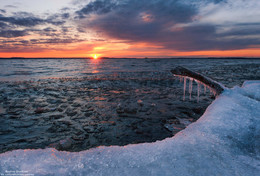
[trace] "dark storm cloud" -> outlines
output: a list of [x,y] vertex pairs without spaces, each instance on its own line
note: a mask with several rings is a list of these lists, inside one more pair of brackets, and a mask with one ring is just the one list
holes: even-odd
[[[171,0],[126,0],[122,1],[100,0],[96,0],[89,3],[80,10],[76,12],[76,14],[80,20],[79,29],[90,28],[96,31],[99,31],[108,36],[117,39],[122,39],[131,42],[148,42],[161,45],[165,48],[185,51],[206,50],[210,50],[214,49],[219,50],[237,49],[249,47],[251,45],[255,45],[260,44],[259,38],[251,38],[243,37],[249,35],[256,34],[260,35],[259,28],[252,28],[249,24],[247,29],[235,30],[230,30],[227,32],[218,33],[219,26],[211,23],[198,23],[192,24],[199,15],[199,8],[207,3],[221,4],[225,4],[227,0],[202,0],[198,1],[198,5],[194,5],[193,1]],[[95,14],[95,18],[88,18],[90,14]],[[235,35],[242,36],[235,38],[228,38]],[[81,20],[85,21],[83,24]]]

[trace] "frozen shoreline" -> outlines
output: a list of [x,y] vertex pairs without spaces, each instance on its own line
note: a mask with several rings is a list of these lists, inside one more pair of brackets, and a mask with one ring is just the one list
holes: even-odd
[[115,146],[111,147],[101,147],[76,153],[60,152],[54,149],[34,150],[17,150],[0,154],[0,173],[4,173],[7,170],[22,170],[34,175],[201,175],[234,175],[253,176],[259,174],[260,170],[260,141],[259,137],[260,129],[260,81],[250,81],[244,83],[243,88],[237,87],[229,90],[225,90],[207,109],[203,116],[197,121],[173,137],[153,143],[149,143],[119,147]]

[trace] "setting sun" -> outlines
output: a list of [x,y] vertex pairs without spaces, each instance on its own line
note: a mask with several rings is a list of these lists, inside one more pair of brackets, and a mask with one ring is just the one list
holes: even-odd
[[98,57],[95,53],[95,55],[93,55],[93,59],[98,59]]

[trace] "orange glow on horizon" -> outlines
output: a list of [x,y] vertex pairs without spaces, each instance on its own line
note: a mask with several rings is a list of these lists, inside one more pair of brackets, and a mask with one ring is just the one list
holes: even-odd
[[[98,44],[88,48],[89,52],[86,52],[86,44],[79,45],[75,48],[70,48],[61,50],[57,49],[46,50],[33,52],[0,52],[0,58],[22,57],[29,58],[67,58],[80,57],[84,58],[87,55],[97,61],[101,56],[105,57],[122,58],[142,58],[146,57],[151,58],[155,58],[178,57],[260,57],[260,50],[257,48],[244,49],[236,50],[226,50],[222,51],[220,50],[198,51],[190,51],[186,52],[173,50],[165,49],[157,45],[153,45],[146,43],[136,43],[131,45],[127,45],[124,43],[110,43],[109,45],[106,43]],[[96,52],[95,47],[100,47],[98,51],[99,54],[92,54]]]

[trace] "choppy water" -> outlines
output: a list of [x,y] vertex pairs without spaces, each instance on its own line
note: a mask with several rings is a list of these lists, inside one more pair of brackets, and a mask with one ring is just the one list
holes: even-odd
[[79,78],[86,77],[92,75],[107,75],[115,73],[124,72],[164,72],[170,70],[176,66],[181,65],[189,68],[195,70],[205,69],[210,70],[212,67],[233,65],[242,64],[240,65],[251,64],[260,64],[260,60],[254,59],[102,59],[98,60],[86,59],[0,59],[0,81],[19,81],[36,79],[57,78]]

